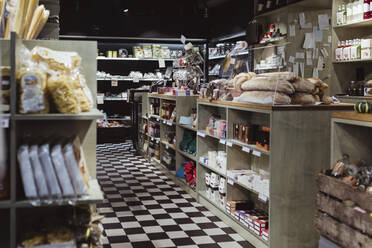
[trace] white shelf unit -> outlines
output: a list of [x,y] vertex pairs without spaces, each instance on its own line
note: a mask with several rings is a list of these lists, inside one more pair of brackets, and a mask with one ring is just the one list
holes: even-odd
[[[242,223],[238,222],[229,214],[217,204],[206,197],[205,173],[214,171],[226,178],[227,174],[216,171],[216,169],[199,162],[197,170],[197,192],[199,196],[199,201],[220,217],[230,222],[232,226],[256,247],[294,248],[299,247],[316,247],[319,239],[319,235],[312,224],[316,207],[315,202],[316,190],[315,175],[322,169],[329,167],[330,136],[330,118],[332,110],[352,110],[352,105],[302,107],[294,106],[269,106],[233,103],[233,102],[214,101],[210,102],[205,99],[198,99],[198,130],[204,130],[207,124],[208,118],[213,114],[219,116],[227,121],[227,138],[225,144],[221,144],[218,138],[207,136],[197,136],[198,159],[208,151],[222,150],[227,152],[227,170],[240,169],[250,169],[256,171],[262,170],[270,173],[270,195],[267,202],[261,201],[257,192],[238,182],[233,185],[227,184],[226,200],[250,200],[254,202],[258,209],[266,210],[269,215],[269,225],[270,239],[268,243],[246,228]],[[255,145],[247,145],[241,142],[233,140],[233,126],[235,124],[253,124],[270,127],[270,151],[257,148]],[[253,150],[260,151],[260,157],[252,154]],[[251,149],[250,153],[243,151],[243,146]]]

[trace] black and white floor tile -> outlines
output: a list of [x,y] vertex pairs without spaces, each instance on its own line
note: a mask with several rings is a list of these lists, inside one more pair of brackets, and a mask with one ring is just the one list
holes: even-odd
[[104,202],[97,205],[99,212],[106,217],[103,220],[104,236],[103,241],[104,247],[121,248],[131,247],[135,248],[168,247],[182,247],[186,248],[201,247],[212,248],[216,247],[229,248],[254,247],[204,207],[155,167],[149,163],[142,157],[134,155],[129,142],[121,144],[106,144],[97,146],[97,177],[105,196]]

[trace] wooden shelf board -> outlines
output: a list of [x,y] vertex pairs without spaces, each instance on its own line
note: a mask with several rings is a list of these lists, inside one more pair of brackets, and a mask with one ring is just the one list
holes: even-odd
[[193,131],[197,132],[197,129],[193,127],[188,125],[184,125],[178,124],[179,127]]
[[262,154],[269,155],[270,155],[270,151],[265,150],[257,147],[256,145],[248,144],[238,141],[239,140],[229,139],[231,140],[227,140],[238,146],[243,147],[247,147],[251,149],[256,150],[262,153]]
[[239,221],[236,220],[232,215],[227,213],[225,209],[222,209],[222,207],[216,204],[207,197],[205,192],[204,191],[200,191],[199,194],[201,196],[208,202],[220,210],[224,215],[229,216],[227,217],[233,220],[233,221],[237,223],[242,227],[250,234],[263,243],[260,245],[263,247],[269,247],[269,244],[265,241],[262,238],[251,231]]
[[[209,60],[214,60],[223,59],[228,55],[220,55],[218,56],[211,56],[210,55]],[[235,53],[237,54],[232,54],[233,58],[235,56],[241,56],[248,55],[249,53],[249,51],[242,51],[244,52]]]
[[364,122],[371,122],[372,124],[372,114],[368,114],[358,113],[354,111],[350,111],[346,112],[335,112],[332,114],[332,118],[344,119],[348,120],[352,120]]
[[[115,58],[101,57],[97,57],[97,61],[160,61],[158,60],[163,58]],[[174,59],[166,58],[164,58],[164,61],[174,61]]]
[[342,64],[357,63],[368,63],[372,62],[372,59],[356,59],[358,60],[353,60],[337,61],[332,61],[333,64]]
[[229,107],[234,107],[241,108],[245,110],[250,110],[255,111],[262,110],[267,112],[272,111],[278,111],[301,110],[352,110],[354,106],[353,104],[348,104],[344,103],[327,105],[321,104],[323,105],[276,105],[272,106],[270,105],[256,104],[244,103],[240,103],[229,101],[225,101],[215,100],[211,101],[208,99],[203,98],[199,98],[197,103],[214,106]]
[[366,19],[368,20],[364,20],[360,22],[350,23],[351,24],[338,25],[334,25],[333,28],[337,30],[340,29],[358,28],[361,27],[372,27],[372,19]]
[[[80,197],[76,199],[63,199],[58,202],[55,202],[49,203],[46,201],[41,201],[39,206],[35,206],[37,207],[50,206],[59,206],[74,205],[85,204],[98,203],[104,200],[104,197],[97,180],[93,179],[95,180],[90,180],[90,187],[88,191],[88,196],[84,197]],[[34,201],[30,200],[20,200],[22,201],[18,201],[13,205],[18,208],[35,207],[32,203]]]
[[198,130],[198,132],[197,130],[198,136],[202,137],[203,136],[199,135],[199,133],[203,133],[206,137],[210,137],[215,139],[218,140],[222,140],[227,141],[224,139],[222,139],[213,135],[208,134],[206,131],[202,130]]
[[184,156],[196,162],[197,160],[195,156],[186,152],[183,151],[179,149],[177,149],[178,152]]
[[176,96],[171,95],[159,94],[152,93],[148,94],[148,97],[152,98],[156,98],[168,100],[174,100],[174,101],[176,100]]
[[202,166],[222,176],[226,178],[226,173],[224,173],[218,170],[217,169],[210,166],[206,164],[199,161],[198,163]]
[[167,146],[172,149],[175,150],[176,150],[176,148],[174,144],[171,144],[163,140],[161,140],[161,143],[166,146]]
[[159,115],[155,115],[149,114],[149,115],[148,119],[149,118],[159,119],[160,122],[161,117]]
[[79,114],[62,114],[58,113],[42,114],[15,114],[14,117],[15,120],[88,120],[103,119],[104,115],[97,109],[92,109],[91,111],[87,112],[83,112]]

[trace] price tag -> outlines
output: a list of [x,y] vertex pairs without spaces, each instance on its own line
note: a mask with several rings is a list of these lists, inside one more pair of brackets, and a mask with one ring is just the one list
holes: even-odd
[[163,120],[163,124],[166,124],[168,122],[165,120]]
[[133,79],[134,84],[135,83],[139,83],[140,79],[136,77],[134,78]]
[[156,143],[159,144],[159,139],[158,140],[157,138]]
[[267,196],[260,193],[258,196],[259,200],[264,201],[262,202],[267,202],[268,198]]
[[198,136],[204,137],[207,135],[203,132],[199,131],[197,132]]
[[97,104],[104,104],[104,97],[102,96],[97,96]]
[[224,139],[220,139],[219,143],[224,144],[222,145],[226,144],[226,140]]
[[226,144],[227,146],[232,147],[233,145],[233,143],[229,141],[227,141]]
[[9,118],[5,117],[1,118],[0,116],[1,120],[0,118],[0,128],[9,128]]
[[160,118],[158,116],[156,120],[159,121],[160,121]]
[[116,79],[112,79],[111,82],[111,86],[113,87],[117,87],[118,85],[118,80]]
[[165,145],[166,149],[169,149],[168,145]]
[[251,149],[248,147],[243,146],[242,149],[242,151],[249,153],[250,153]]
[[167,125],[172,126],[172,122],[171,121],[167,121]]
[[234,65],[236,61],[236,59],[235,58],[231,58],[230,60],[230,64]]
[[251,153],[254,155],[258,157],[261,157],[261,152],[257,150],[255,150]]
[[184,45],[186,42],[186,37],[183,35],[181,35],[181,41]]
[[228,178],[227,181],[228,184],[233,185],[234,185],[234,179],[230,178]]
[[154,141],[154,139],[155,138],[151,137],[151,141]]
[[165,68],[165,60],[163,58],[159,58],[158,60],[159,64],[159,68]]

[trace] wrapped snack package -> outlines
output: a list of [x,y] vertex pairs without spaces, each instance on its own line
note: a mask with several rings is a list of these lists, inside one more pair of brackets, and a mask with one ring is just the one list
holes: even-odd
[[80,104],[73,85],[70,75],[66,74],[62,74],[60,75],[55,75],[49,78],[47,85],[48,90],[52,97],[57,109],[61,113],[66,113],[77,114],[81,112]]
[[[78,164],[78,166],[83,177],[85,185],[89,188],[89,175],[85,158],[84,152],[81,145],[79,137],[76,137],[73,142],[74,153]],[[175,111],[174,109],[174,111],[173,114]]]
[[51,156],[56,174],[61,187],[62,192],[64,197],[73,197],[75,194],[71,181],[71,180],[66,167],[62,151],[62,146],[59,144],[57,144],[52,147],[51,154]]
[[81,172],[79,168],[78,162],[75,156],[74,151],[73,145],[70,143],[66,145],[65,145],[63,149],[64,158],[66,166],[68,171],[73,185],[76,193],[78,196],[85,195],[87,192],[87,186],[85,185],[83,177]]
[[32,60],[36,62],[43,62],[47,63],[50,69],[57,71],[71,71],[75,68],[79,67],[79,66],[81,62],[81,57],[76,52],[56,51],[53,50],[48,48],[36,46],[32,49],[31,54]]
[[31,113],[49,113],[49,104],[46,89],[46,74],[40,70],[34,69],[28,70],[21,70],[18,74],[19,90],[20,94],[19,105],[19,111],[24,114]]
[[44,172],[51,196],[54,197],[60,198],[62,197],[62,193],[55,173],[50,154],[50,151],[49,144],[44,144],[39,147],[39,158],[44,170]]
[[45,174],[43,171],[38,155],[38,147],[37,145],[33,145],[29,147],[29,155],[34,174],[35,179],[38,190],[39,196],[41,198],[45,198],[49,196],[49,192],[45,178]]
[[29,149],[27,145],[21,145],[18,151],[17,155],[18,163],[20,167],[21,176],[23,184],[25,194],[27,198],[37,198],[38,196],[37,189],[35,184],[34,175],[31,164],[29,154]]

